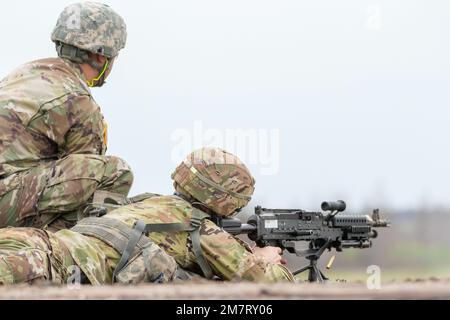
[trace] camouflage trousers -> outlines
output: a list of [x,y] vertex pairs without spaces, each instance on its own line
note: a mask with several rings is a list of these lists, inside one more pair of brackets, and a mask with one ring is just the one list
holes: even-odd
[[21,283],[35,284],[46,282],[51,282],[57,284],[63,284],[69,277],[71,273],[70,266],[75,264],[68,250],[63,243],[52,234],[42,230],[27,228],[8,228],[0,230],[0,285],[9,285]]
[[0,228],[8,226],[23,227],[48,228],[48,230],[55,231],[72,227],[77,221],[96,191],[106,191],[127,197],[133,181],[133,175],[129,166],[121,158],[91,155],[71,155],[63,159],[46,162],[41,165],[8,177],[0,182]]
[[[71,285],[80,283],[97,285],[112,284],[112,275],[120,257],[116,251],[105,243],[91,237],[67,230],[62,230],[56,233],[33,228],[5,228],[0,230],[0,285],[9,285],[25,283],[32,284],[51,283],[59,285]],[[117,275],[116,283],[125,284],[137,284],[147,282],[156,283],[164,283],[181,280],[190,280],[193,276],[179,268],[175,260],[156,244],[151,242],[137,253]]]

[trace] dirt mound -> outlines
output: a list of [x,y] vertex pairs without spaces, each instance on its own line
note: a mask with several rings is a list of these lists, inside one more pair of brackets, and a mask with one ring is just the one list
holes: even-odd
[[102,299],[134,299],[157,300],[229,300],[290,299],[450,299],[450,281],[420,281],[383,285],[380,289],[370,290],[363,284],[274,284],[228,283],[211,282],[174,284],[166,285],[120,286],[100,286],[96,287],[84,286],[77,288],[46,286],[28,286],[24,285],[0,288],[0,299],[53,299]]

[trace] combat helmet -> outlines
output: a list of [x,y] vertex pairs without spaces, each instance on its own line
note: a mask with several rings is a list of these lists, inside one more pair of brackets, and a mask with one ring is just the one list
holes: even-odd
[[126,25],[122,17],[120,16],[107,5],[93,2],[80,2],[68,6],[62,12],[52,33],[51,38],[53,42],[67,44],[85,51],[102,55],[110,59],[116,57],[121,49],[125,47],[127,36]]
[[[87,81],[87,84],[92,87],[96,86],[100,87],[104,84],[108,67],[112,64],[111,62],[125,46],[127,37],[126,25],[122,17],[120,16],[108,6],[103,4],[92,2],[82,2],[70,5],[62,12],[52,33],[51,38],[56,45],[56,49],[59,57],[67,59],[76,63],[86,63],[101,73],[97,78]],[[89,53],[99,54],[109,59],[103,64],[98,63],[95,59],[91,59]]]
[[228,217],[233,215],[237,211],[247,205],[250,201],[255,189],[255,181],[253,177],[246,166],[242,163],[238,157],[219,148],[203,148],[190,154],[176,169],[172,176],[175,189],[181,194],[192,198],[201,203],[211,210],[217,215],[223,217]]

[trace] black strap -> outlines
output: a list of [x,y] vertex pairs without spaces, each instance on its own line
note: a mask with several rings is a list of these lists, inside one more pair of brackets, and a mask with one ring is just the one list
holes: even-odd
[[177,223],[159,224],[150,224],[146,225],[144,233],[161,232],[175,233],[180,232],[189,232],[191,237],[193,252],[196,258],[197,262],[201,269],[204,275],[207,279],[211,279],[215,276],[211,267],[204,256],[201,248],[200,237],[200,229],[203,221],[209,218],[209,215],[196,208],[193,208],[190,224]]
[[[148,239],[142,235],[154,232],[167,232],[171,233],[184,232],[189,232],[191,237],[193,252],[196,258],[197,262],[206,278],[212,279],[214,275],[213,271],[203,254],[200,241],[200,230],[202,223],[205,219],[209,219],[209,215],[196,208],[193,208],[190,224],[177,223],[161,224],[150,224],[146,225],[144,221],[137,221],[132,229],[127,226],[121,227],[121,222],[114,219],[110,219],[105,217],[101,218],[87,218],[79,222],[77,226],[72,229],[73,231],[88,235],[95,236],[106,241],[122,254],[121,258],[116,267],[113,274],[113,280],[115,280],[117,275],[126,265],[135,252],[136,247],[141,248],[143,239]],[[108,231],[108,229],[116,230],[128,239],[126,246],[124,246],[125,242],[116,241],[117,235]]]
[[126,248],[123,253],[123,254],[114,271],[113,276],[113,280],[117,279],[116,278],[116,275],[123,269],[128,262],[132,255],[137,244],[141,238],[144,233],[146,226],[146,224],[142,221],[140,220],[136,222],[134,226],[133,231],[130,236],[129,241]]
[[191,219],[191,223],[195,228],[190,234],[191,238],[193,251],[197,261],[197,263],[200,267],[204,275],[207,279],[212,279],[214,276],[214,274],[211,267],[207,261],[205,257],[201,248],[200,238],[200,234],[201,220],[199,224],[195,225]]

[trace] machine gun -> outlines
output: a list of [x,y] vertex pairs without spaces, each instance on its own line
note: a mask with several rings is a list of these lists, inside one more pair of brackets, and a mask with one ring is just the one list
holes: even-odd
[[[348,248],[369,248],[373,245],[371,239],[377,238],[378,232],[373,228],[390,227],[390,221],[380,219],[379,209],[374,210],[372,216],[366,215],[337,215],[346,209],[345,201],[334,202],[323,202],[321,207],[324,212],[311,212],[299,209],[266,209],[259,206],[255,208],[255,215],[251,216],[246,224],[237,219],[221,219],[215,222],[231,235],[240,235],[247,234],[250,240],[255,241],[259,247],[272,246],[278,247],[291,253],[309,260],[309,264],[293,273],[295,276],[309,270],[308,281],[313,282],[321,282],[328,280],[318,267],[317,262],[326,249],[330,251],[334,248],[338,252]],[[309,250],[298,250],[294,244],[300,241],[309,242]]]

